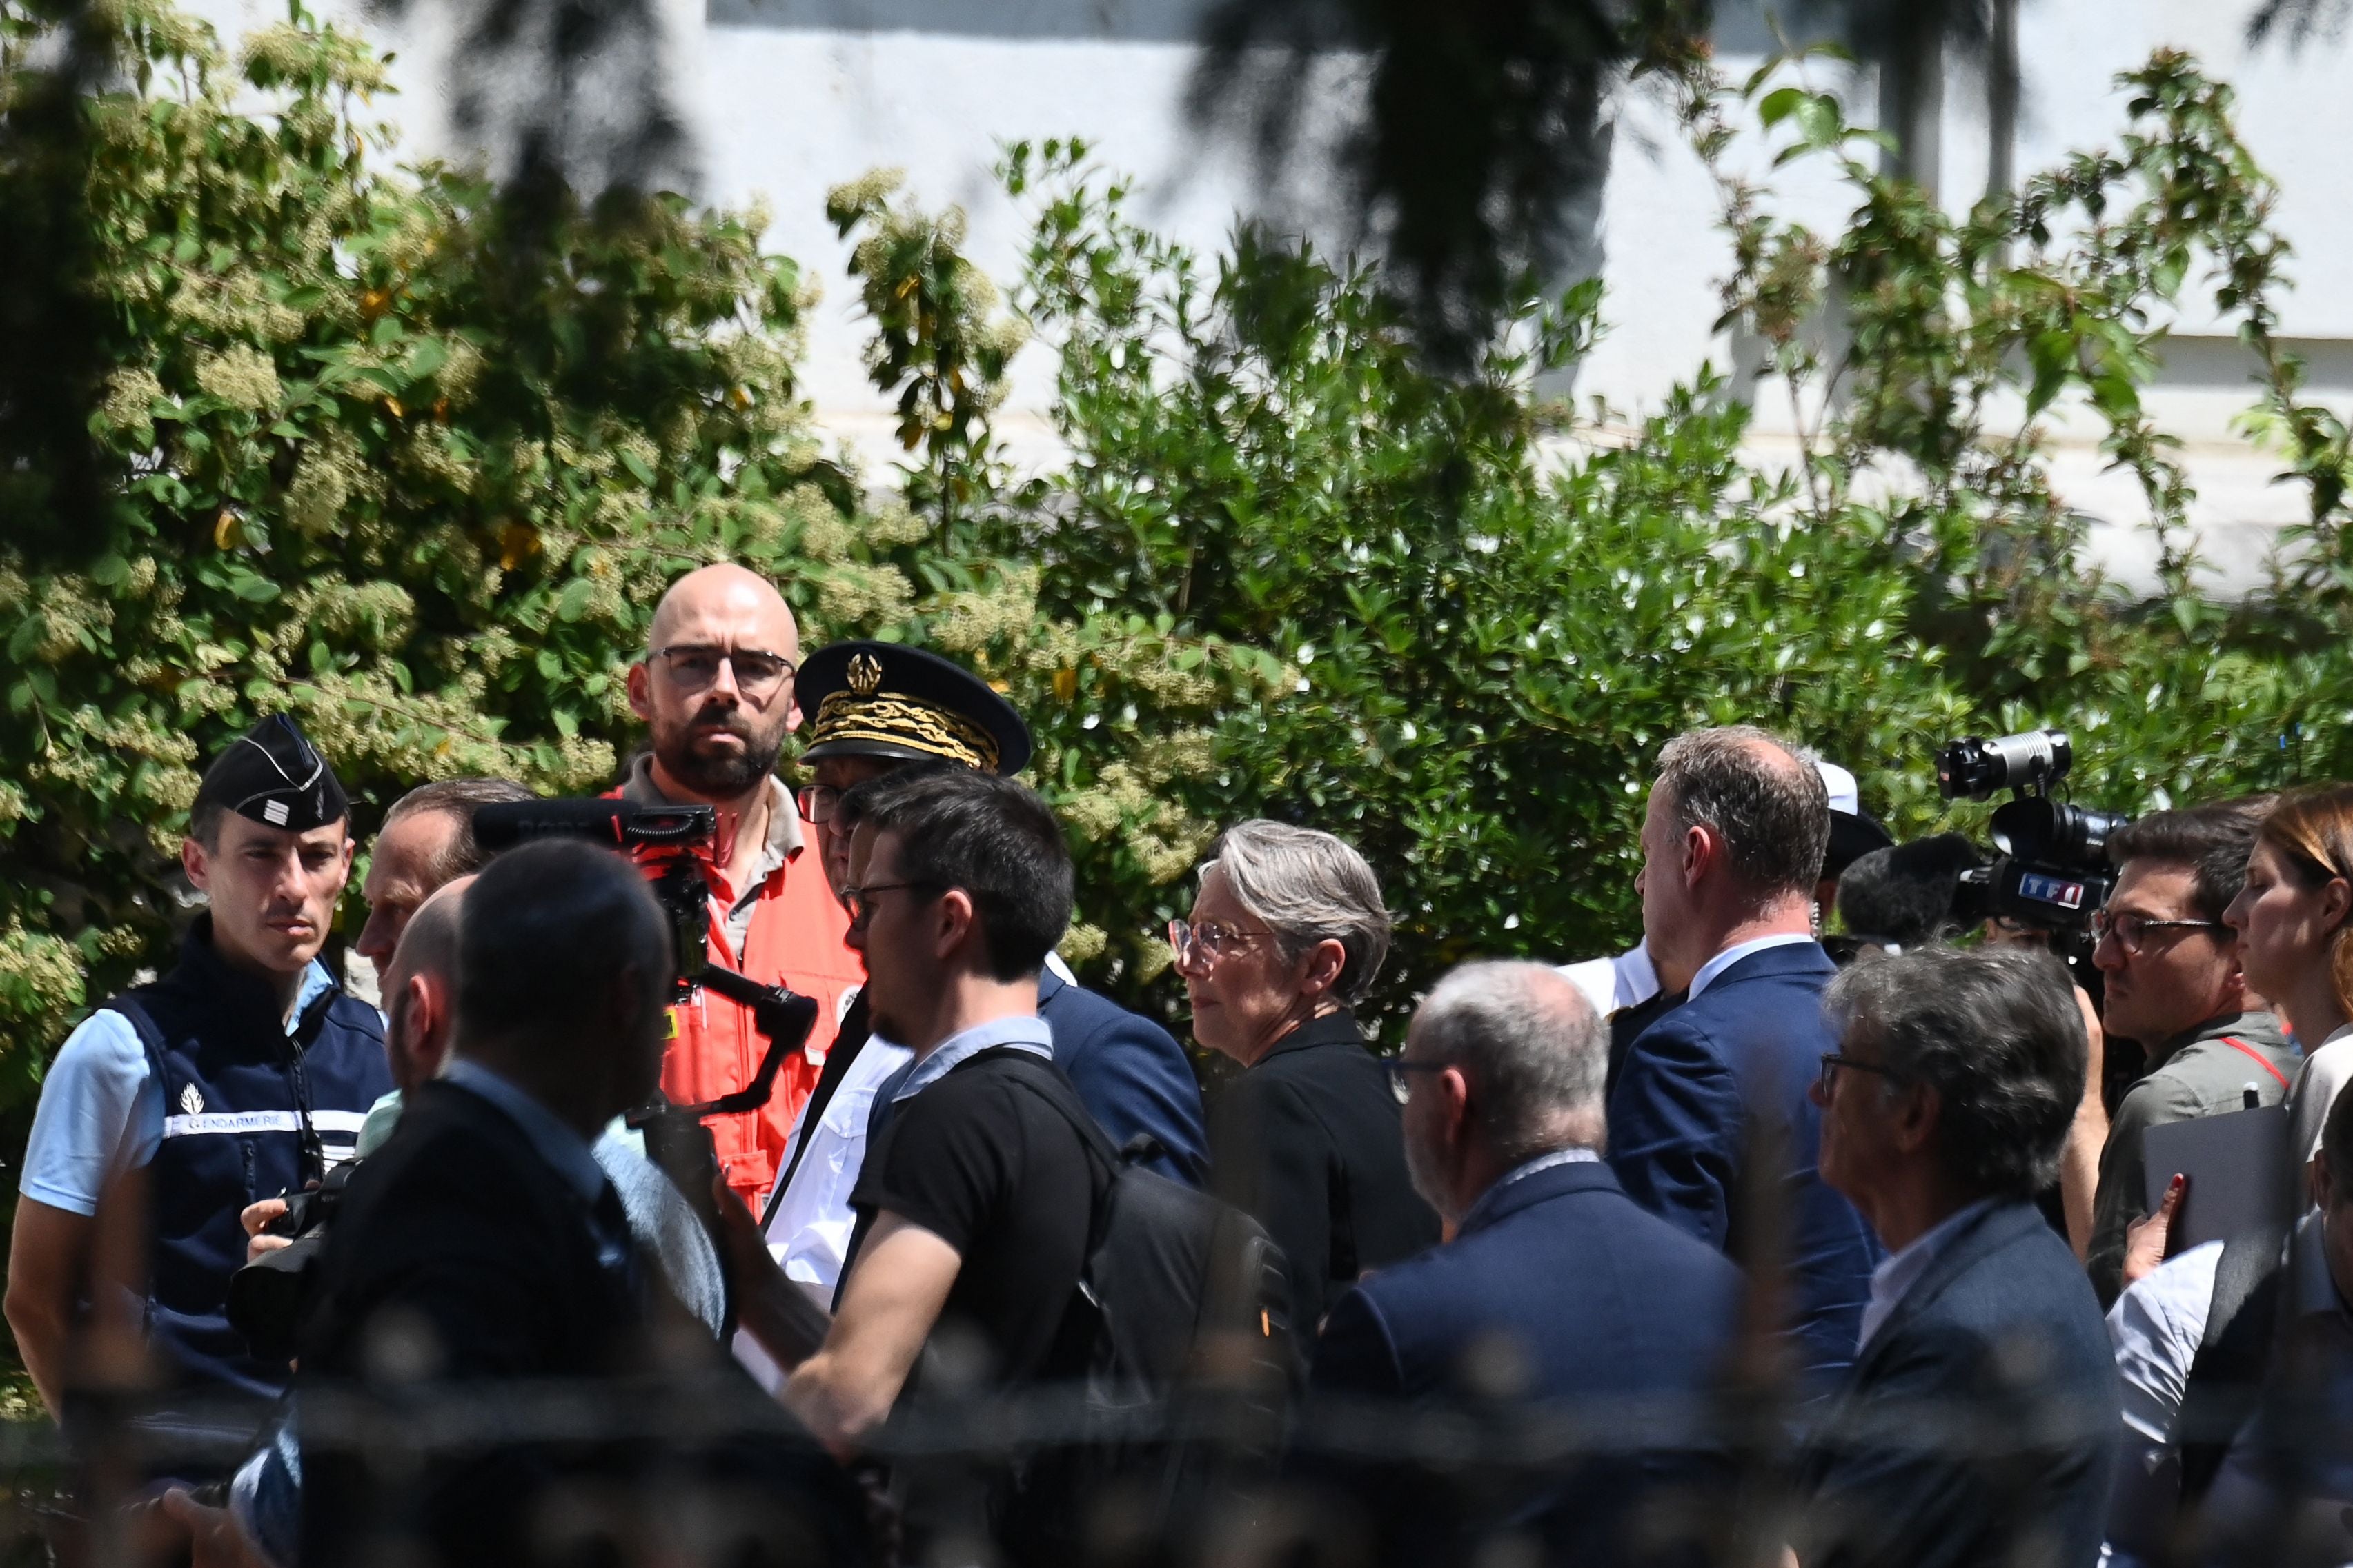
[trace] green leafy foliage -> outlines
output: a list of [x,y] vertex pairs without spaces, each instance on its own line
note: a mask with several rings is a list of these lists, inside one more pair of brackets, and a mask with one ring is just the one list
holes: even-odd
[[[1212,257],[1149,231],[1081,143],[1009,148],[1002,174],[1037,220],[1025,268],[1005,297],[961,254],[961,215],[923,213],[885,175],[841,187],[828,203],[876,335],[869,363],[907,455],[880,488],[820,447],[793,376],[811,280],[761,247],[758,215],[698,211],[673,198],[496,192],[461,170],[396,167],[355,118],[381,77],[354,40],[301,17],[248,41],[234,71],[205,28],[146,0],[111,11],[109,91],[81,97],[90,299],[104,388],[89,419],[108,503],[90,516],[17,489],[0,564],[0,1107],[21,1100],[78,1010],[166,953],[177,837],[202,759],[263,711],[294,710],[353,785],[363,826],[420,778],[503,772],[552,790],[603,787],[633,737],[620,680],[663,584],[692,563],[733,557],[781,582],[811,644],[850,634],[923,641],[973,664],[1030,717],[1040,744],[1031,773],[1069,823],[1082,881],[1072,961],[1138,1005],[1178,1009],[1159,933],[1219,824],[1269,813],[1341,832],[1373,858],[1401,921],[1397,963],[1375,1011],[1390,1023],[1442,966],[1472,952],[1586,956],[1630,941],[1641,789],[1659,744],[1694,722],[1768,722],[1856,769],[1872,805],[1905,832],[1978,819],[1936,800],[1927,759],[1944,739],[2054,722],[2076,733],[2082,799],[2123,810],[2340,773],[2352,699],[2343,425],[2310,405],[2273,333],[2287,252],[2268,226],[2270,187],[2231,131],[2228,93],[2172,56],[2137,76],[2129,135],[1963,216],[1878,176],[1839,103],[1787,60],[1738,85],[1674,64],[1693,141],[1720,171],[1737,135],[1836,164],[1855,195],[1850,222],[1820,235],[1775,216],[1767,193],[1723,173],[1726,327],[1760,351],[1756,385],[1704,366],[1655,410],[1578,410],[1538,390],[1605,330],[1598,285],[1551,297],[1523,286],[1468,370],[1437,374],[1377,268],[1244,229]],[[2243,603],[2208,598],[2187,542],[2188,479],[2144,404],[2173,301],[2196,288],[2239,326],[2266,382],[2248,425],[2313,498],[2297,563]],[[2166,542],[2159,591],[2137,597],[2101,579],[2049,470],[2049,418],[2094,417]],[[1065,464],[1018,476],[990,429],[1010,359],[1030,331],[1055,355]],[[1786,395],[1798,414],[1798,460],[1765,467],[1748,449],[1750,395]],[[9,1],[0,89],[21,97],[42,74],[45,28]]]
[[[1159,800],[1170,773],[1208,766],[1208,715],[1260,666],[1129,615],[1057,622],[1039,611],[1034,568],[982,554],[894,500],[871,506],[856,476],[821,455],[792,374],[810,289],[792,261],[761,253],[757,215],[694,212],[678,198],[501,193],[451,168],[390,169],[352,115],[382,83],[378,64],[356,40],[301,16],[248,40],[234,71],[206,27],[156,4],[111,11],[114,90],[86,97],[86,216],[105,389],[89,421],[110,495],[101,516],[63,517],[20,495],[0,555],[0,1104],[20,1102],[79,1010],[168,956],[180,834],[203,761],[264,712],[293,710],[352,789],[364,830],[396,795],[427,777],[501,773],[559,792],[606,788],[634,733],[623,681],[665,583],[698,563],[735,558],[782,584],[812,645],[846,634],[924,639],[972,660],[1045,719],[1039,769],[1086,836],[1091,887],[1179,874],[1207,831]],[[935,275],[887,247],[860,264],[919,313],[881,342],[945,341],[926,353],[985,397],[1018,335],[960,260]],[[14,94],[40,77],[47,29],[10,6],[0,80]],[[954,419],[920,426],[937,494],[987,443]]]
[[[1206,261],[1133,222],[1124,188],[1069,147],[1014,148],[1007,183],[1039,199],[1022,307],[1061,353],[1059,418],[1074,459],[1046,486],[1052,506],[1008,525],[1041,563],[1045,603],[1064,615],[1126,609],[1284,659],[1290,685],[1226,715],[1216,778],[1189,790],[1205,817],[1267,812],[1341,832],[1367,851],[1401,920],[1397,974],[1381,998],[1391,1018],[1447,964],[1472,952],[1572,957],[1615,950],[1640,931],[1632,878],[1647,769],[1662,742],[1688,725],[1747,720],[1777,727],[1857,770],[1871,805],[1902,832],[1979,824],[1982,809],[1936,799],[1929,758],[1946,739],[2053,723],[2075,734],[2080,797],[2127,811],[2343,773],[2341,720],[2352,708],[2342,590],[2319,591],[2344,543],[2343,426],[2297,401],[2295,370],[2272,340],[2287,247],[2267,226],[2273,190],[2232,129],[2229,91],[2170,53],[2129,78],[2132,121],[2117,153],[2085,154],[1957,217],[1875,169],[1876,142],[1789,58],[1736,85],[1690,60],[1673,77],[1693,140],[1716,174],[1734,255],[1722,325],[1760,347],[1763,375],[1744,388],[1707,367],[1646,417],[1547,405],[1535,376],[1577,355],[1601,326],[1591,288],[1549,301],[1525,290],[1468,376],[1431,375],[1374,269],[1240,231],[1229,254]],[[2143,405],[2172,308],[2190,286],[2208,287],[2267,377],[2254,428],[2279,442],[2313,496],[2307,564],[2239,604],[2207,597],[2188,541],[2188,477]],[[2104,579],[2050,474],[2050,414],[2096,418],[2109,458],[2137,477],[2162,550],[2158,592],[2141,598]],[[1828,158],[1855,198],[1843,229],[1820,235],[1773,214],[1768,193],[1724,172],[1741,135],[1767,137],[1778,163]],[[1745,454],[1749,398],[1787,395],[1796,414],[1798,461],[1766,468]]]

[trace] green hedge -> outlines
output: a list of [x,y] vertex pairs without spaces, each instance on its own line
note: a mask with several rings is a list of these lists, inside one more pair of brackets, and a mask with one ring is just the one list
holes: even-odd
[[[1976,817],[1935,799],[1927,759],[1944,738],[2057,722],[2076,733],[2081,798],[2122,809],[2342,773],[2348,670],[2342,427],[2304,403],[2269,331],[2284,250],[2265,226],[2270,190],[2230,132],[2228,94],[2172,57],[2151,63],[2118,154],[2081,160],[1958,220],[1873,174],[1836,106],[1790,61],[1746,85],[1674,80],[1695,143],[1720,167],[1735,128],[1842,164],[1857,205],[1842,233],[1808,234],[1728,174],[1719,182],[1737,259],[1725,310],[1810,416],[1798,471],[1762,471],[1743,451],[1747,389],[1706,367],[1606,447],[1597,419],[1536,390],[1605,329],[1598,288],[1525,299],[1470,374],[1432,374],[1372,269],[1241,231],[1220,255],[1194,256],[1132,220],[1124,186],[1071,143],[1009,149],[1003,177],[1038,221],[1008,300],[959,253],[961,217],[922,213],[879,175],[833,193],[908,456],[896,474],[863,474],[822,449],[793,376],[811,281],[759,247],[761,219],[657,198],[509,200],[462,171],[395,167],[359,114],[380,68],[355,40],[302,19],[248,40],[233,71],[205,27],[146,0],[109,9],[120,89],[81,100],[79,171],[102,386],[87,427],[109,500],[95,517],[69,511],[32,453],[0,454],[0,1107],[21,1103],[79,1011],[166,952],[176,838],[200,761],[263,710],[292,707],[353,785],[363,827],[419,778],[501,771],[553,790],[599,786],[633,741],[619,681],[663,581],[692,563],[733,556],[779,578],[816,642],[852,633],[924,641],[976,664],[1034,720],[1036,777],[1069,822],[1082,879],[1072,960],[1119,994],[1174,1010],[1160,925],[1190,900],[1186,873],[1222,821],[1265,812],[1342,832],[1373,858],[1403,924],[1384,1016],[1466,952],[1587,956],[1629,940],[1641,778],[1659,744],[1687,724],[1744,718],[1782,727],[1857,770],[1871,805],[1905,832]],[[2139,407],[2171,299],[2211,288],[2270,378],[2252,426],[2314,498],[2303,568],[2243,604],[2210,600],[2180,550],[2184,482]],[[2038,416],[2056,403],[2101,417],[2168,542],[2164,591],[2137,601],[2100,580],[2049,480]],[[1015,475],[990,431],[1008,362],[1030,331],[1060,363],[1056,417],[1071,458],[1046,476]],[[7,0],[0,89],[21,99],[41,85],[43,26]],[[16,145],[0,161],[0,205],[56,173]]]

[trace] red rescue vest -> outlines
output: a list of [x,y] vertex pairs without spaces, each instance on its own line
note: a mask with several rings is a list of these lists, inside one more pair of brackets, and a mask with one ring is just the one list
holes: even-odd
[[[770,1100],[762,1110],[711,1120],[717,1156],[732,1187],[757,1215],[785,1156],[790,1128],[816,1083],[849,995],[864,983],[862,961],[847,944],[848,915],[829,888],[814,846],[805,840],[762,884],[739,964],[728,938],[723,913],[736,901],[734,890],[711,854],[697,852],[712,891],[708,935],[709,962],[738,970],[762,984],[784,985],[819,1002],[818,1018],[805,1047],[783,1063]],[[677,1026],[664,1061],[660,1086],[670,1099],[682,1104],[710,1100],[745,1086],[755,1072],[768,1042],[752,1027],[750,1009],[705,991],[671,1011]]]

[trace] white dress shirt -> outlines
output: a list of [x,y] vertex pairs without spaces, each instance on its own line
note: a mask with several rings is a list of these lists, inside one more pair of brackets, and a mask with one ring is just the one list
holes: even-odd
[[1810,933],[1783,932],[1752,939],[1722,951],[1704,963],[1695,973],[1688,988],[1688,999],[1695,1001],[1714,981],[1730,968],[1753,953],[1784,946],[1813,942],[1816,939]]
[[1556,971],[1581,991],[1599,1015],[1607,1018],[1611,1013],[1645,1003],[1659,994],[1661,984],[1645,945],[1639,942],[1635,948],[1613,958],[1606,957],[1556,966]]
[[1870,1296],[1861,1321],[1858,1352],[1865,1350],[1905,1297],[1964,1226],[1993,1205],[1989,1198],[1964,1206],[1881,1262],[1872,1275]]
[[2216,1239],[2182,1251],[2122,1291],[2105,1321],[2123,1387],[2123,1419],[2129,1427],[2160,1449],[2172,1445],[2187,1385],[2187,1379],[2205,1334],[2223,1242]]

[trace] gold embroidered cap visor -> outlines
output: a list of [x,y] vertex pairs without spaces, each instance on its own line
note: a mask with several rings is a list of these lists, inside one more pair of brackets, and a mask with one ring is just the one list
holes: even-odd
[[935,654],[900,645],[865,641],[832,645],[809,655],[795,679],[797,706],[814,717],[803,762],[835,756],[868,756],[906,760],[939,759],[1009,776],[1028,763],[1033,745],[1027,727],[1010,703],[975,674]]

